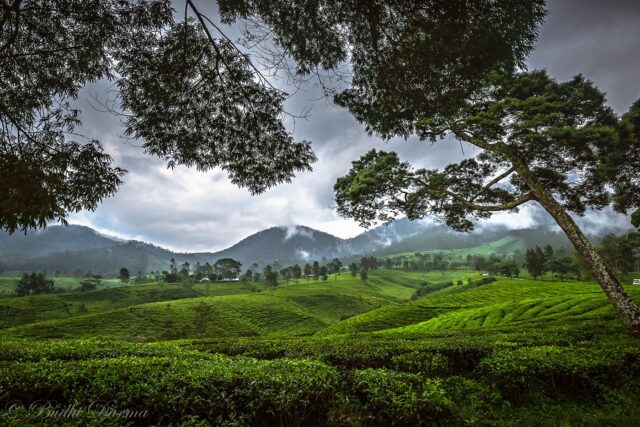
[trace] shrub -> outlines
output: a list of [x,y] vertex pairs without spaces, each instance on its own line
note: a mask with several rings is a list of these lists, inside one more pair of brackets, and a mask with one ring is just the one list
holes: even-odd
[[372,425],[435,425],[453,422],[452,407],[452,402],[447,398],[439,380],[425,379],[420,375],[396,372],[384,369],[367,369],[352,371],[349,377],[349,393],[353,400],[359,403],[365,424]]
[[219,355],[206,359],[187,359],[172,357],[143,357],[128,356],[117,358],[71,361],[43,360],[36,362],[5,362],[0,365],[0,389],[4,390],[7,400],[17,399],[26,404],[41,400],[56,401],[59,405],[71,404],[87,407],[96,401],[113,401],[116,408],[149,412],[147,422],[163,424],[181,422],[185,417],[201,419],[216,424],[237,424],[270,425],[283,423],[287,425],[319,425],[325,422],[324,417],[332,403],[337,381],[337,371],[320,362],[307,360],[294,360],[260,361],[248,358],[234,359]]

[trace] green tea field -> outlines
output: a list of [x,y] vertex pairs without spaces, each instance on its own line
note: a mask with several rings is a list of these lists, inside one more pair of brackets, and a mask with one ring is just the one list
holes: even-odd
[[[47,414],[73,406],[91,409],[67,418],[55,418],[57,425],[336,425],[636,425],[640,417],[640,344],[626,335],[602,291],[594,283],[537,281],[520,279],[488,279],[473,271],[427,272],[374,270],[366,280],[343,273],[326,281],[300,280],[269,287],[263,284],[219,283],[188,285],[155,283],[85,292],[0,299],[0,394],[5,402],[18,402],[5,407],[0,416],[3,425],[47,425]],[[53,409],[36,411],[29,407],[43,401],[56,401]],[[634,299],[640,300],[640,288],[626,287]],[[424,296],[411,298],[420,287],[427,287]],[[110,402],[100,407],[92,406],[95,401]]]

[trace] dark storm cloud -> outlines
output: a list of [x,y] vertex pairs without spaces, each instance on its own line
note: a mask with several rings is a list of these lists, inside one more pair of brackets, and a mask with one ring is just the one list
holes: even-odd
[[[95,227],[101,231],[144,240],[177,250],[209,250],[223,248],[260,229],[280,225],[303,224],[344,237],[353,236],[362,230],[353,222],[339,218],[333,210],[333,182],[350,168],[350,163],[371,148],[397,151],[403,159],[421,167],[441,167],[463,157],[459,144],[445,141],[432,144],[414,139],[385,142],[366,135],[363,127],[347,112],[328,103],[318,88],[304,87],[286,102],[287,110],[293,114],[311,106],[311,117],[286,123],[296,138],[311,140],[319,160],[312,171],[298,175],[291,184],[282,185],[256,197],[230,183],[222,171],[213,171],[206,174],[180,167],[169,171],[162,160],[144,155],[135,141],[127,143],[120,137],[122,129],[116,117],[92,109],[88,104],[92,94],[104,101],[111,83],[101,81],[83,91],[81,100],[86,134],[101,140],[119,165],[129,170],[125,184],[116,196],[105,201],[96,212],[77,214],[73,221]],[[611,105],[621,114],[640,94],[640,57],[637,53],[640,36],[640,1],[555,0],[548,3],[550,14],[541,30],[537,47],[527,63],[532,68],[546,68],[552,76],[563,81],[581,72],[607,93]],[[494,216],[489,222],[517,228],[549,223],[550,218],[541,210],[531,206],[514,215],[505,213]],[[621,229],[628,227],[628,219],[605,210],[601,213],[589,213],[580,221],[594,229],[601,224],[619,225]],[[477,150],[465,144],[463,148],[466,156],[477,154]],[[234,27],[228,34],[238,35]],[[181,2],[175,9],[184,9]]]

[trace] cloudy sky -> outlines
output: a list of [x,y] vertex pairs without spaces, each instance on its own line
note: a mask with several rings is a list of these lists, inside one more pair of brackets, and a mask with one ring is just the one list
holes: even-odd
[[[355,222],[340,218],[332,209],[332,188],[336,178],[346,173],[352,161],[373,147],[398,151],[402,158],[424,167],[440,167],[463,156],[459,145],[444,142],[433,145],[415,140],[383,142],[367,136],[362,127],[345,111],[319,99],[319,93],[312,86],[299,91],[288,101],[287,110],[295,113],[308,106],[312,107],[310,118],[288,124],[296,140],[310,139],[319,159],[312,172],[299,174],[292,183],[282,185],[256,197],[234,186],[221,171],[202,173],[182,167],[171,170],[159,159],[149,157],[134,143],[126,143],[120,136],[122,129],[115,118],[92,108],[92,97],[105,97],[107,84],[99,83],[84,89],[80,100],[85,135],[100,139],[119,165],[129,170],[124,184],[115,196],[105,200],[95,212],[83,212],[73,215],[71,223],[87,225],[109,234],[146,241],[176,250],[193,251],[222,249],[255,232],[273,226],[303,224],[342,237],[351,237],[363,231]],[[529,68],[546,68],[554,78],[564,80],[580,72],[606,92],[610,105],[621,114],[640,94],[640,58],[638,54],[640,35],[640,0],[552,0],[548,2],[549,15],[541,30],[537,48],[528,61]],[[506,224],[512,227],[528,227],[547,219],[534,208],[524,208],[520,213],[495,215],[489,222]],[[595,225],[605,220],[627,226],[627,218],[610,214],[594,214],[587,219]],[[465,155],[474,155],[474,147],[465,146]]]

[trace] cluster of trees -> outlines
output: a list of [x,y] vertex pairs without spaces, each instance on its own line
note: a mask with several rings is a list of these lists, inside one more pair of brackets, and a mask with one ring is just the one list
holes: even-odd
[[485,271],[493,275],[498,275],[511,278],[514,277],[519,277],[520,271],[519,265],[517,258],[513,257],[509,259],[500,258],[497,254],[492,254],[488,257],[480,256],[472,256],[471,261],[474,269],[478,271]]
[[543,276],[546,272],[550,272],[557,279],[561,281],[565,280],[568,276],[574,276],[579,279],[581,275],[581,269],[578,262],[575,257],[566,256],[564,250],[556,252],[551,245],[546,245],[543,250],[538,246],[528,249],[525,256],[526,260],[526,268],[530,275],[536,279]]
[[19,296],[24,296],[44,294],[55,292],[55,289],[53,280],[49,279],[42,273],[33,272],[30,274],[23,274],[16,287],[16,294]]
[[267,265],[260,272],[259,265],[253,264],[240,279],[244,282],[259,281],[264,280],[269,286],[277,286],[279,280],[283,280],[288,283],[291,280],[297,280],[304,278],[308,280],[312,279],[316,281],[321,280],[326,281],[332,275],[337,278],[340,273],[343,265],[339,259],[335,258],[325,264],[320,264],[317,260],[312,263],[307,263],[302,267],[298,264],[286,267],[282,267],[278,261]]
[[640,271],[640,232],[630,232],[619,236],[614,234],[608,234],[599,241],[598,252],[609,266],[616,272],[624,275],[634,271]]
[[455,269],[465,265],[465,262],[446,261],[444,254],[440,253],[431,254],[416,252],[411,256],[398,256],[385,258],[382,263],[385,268],[401,268],[409,270],[421,270],[425,271]]
[[161,272],[164,281],[169,283],[186,282],[193,280],[199,281],[206,278],[212,281],[228,280],[237,279],[240,275],[242,264],[238,261],[231,258],[223,258],[216,261],[213,265],[207,262],[204,265],[197,262],[192,272],[191,266],[189,262],[185,262],[179,266],[174,258],[171,258],[169,269]]
[[[31,273],[24,273],[16,285],[15,292],[17,296],[26,296],[46,294],[56,293],[65,291],[55,287],[54,280],[47,277],[46,272],[33,272]],[[97,289],[101,283],[102,276],[89,273],[87,273],[79,286],[74,290],[81,291],[89,291]]]

